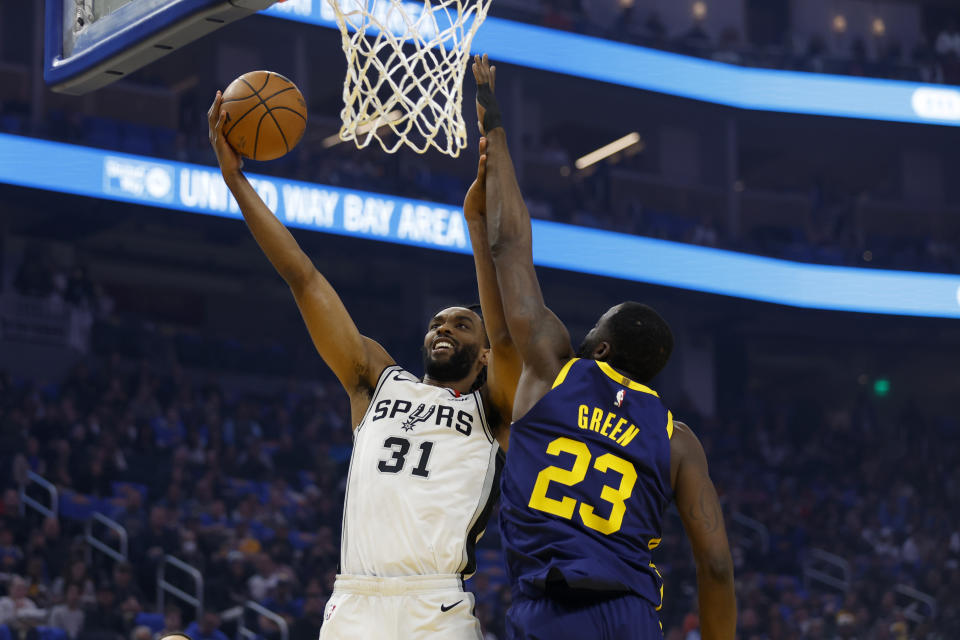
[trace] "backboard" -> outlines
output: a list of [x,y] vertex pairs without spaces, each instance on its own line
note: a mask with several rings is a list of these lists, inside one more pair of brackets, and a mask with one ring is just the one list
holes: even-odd
[[106,85],[187,44],[229,23],[268,7],[278,0],[46,0],[45,49],[45,81],[54,91],[76,95],[81,95]]

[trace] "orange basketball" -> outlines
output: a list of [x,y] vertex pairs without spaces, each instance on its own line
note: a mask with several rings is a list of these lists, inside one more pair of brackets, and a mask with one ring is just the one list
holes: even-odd
[[267,71],[252,71],[241,76],[232,82],[223,93],[222,106],[226,113],[223,131],[229,144],[242,156],[260,161],[276,159],[284,155],[294,148],[304,134],[307,118],[306,104],[300,91],[290,80],[279,74]]

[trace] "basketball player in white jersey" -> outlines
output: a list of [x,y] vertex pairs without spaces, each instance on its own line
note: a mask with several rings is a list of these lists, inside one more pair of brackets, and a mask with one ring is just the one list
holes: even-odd
[[[473,244],[483,318],[467,308],[453,307],[438,312],[429,323],[423,344],[425,373],[422,379],[399,367],[379,343],[360,334],[337,294],[243,176],[241,159],[222,136],[221,92],[208,112],[209,136],[225,179],[258,245],[290,287],[317,350],[350,395],[354,441],[344,507],[340,573],[326,608],[320,640],[417,640],[421,639],[478,640],[482,631],[473,613],[474,595],[463,591],[462,581],[475,571],[474,546],[482,532],[499,488],[498,477],[521,364],[506,327],[483,218],[485,203],[485,159],[481,159],[477,179],[466,196],[464,208]],[[485,370],[486,384],[477,384]]]

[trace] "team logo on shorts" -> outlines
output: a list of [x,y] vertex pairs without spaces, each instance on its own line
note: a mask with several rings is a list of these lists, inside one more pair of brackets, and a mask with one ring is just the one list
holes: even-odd
[[436,405],[431,405],[427,410],[425,403],[421,403],[413,413],[403,422],[402,427],[403,431],[412,431],[416,425],[427,420],[432,416],[436,409]]
[[336,604],[332,605],[331,605],[329,609],[326,613],[324,617],[326,621],[330,620],[336,608]]
[[626,390],[622,389],[617,392],[615,401],[614,403],[616,407],[622,407],[623,403],[625,399],[625,391]]

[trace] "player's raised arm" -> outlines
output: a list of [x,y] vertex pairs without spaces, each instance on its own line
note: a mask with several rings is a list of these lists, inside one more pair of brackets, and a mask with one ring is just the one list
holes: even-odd
[[260,198],[242,172],[242,158],[228,143],[222,131],[225,118],[221,108],[222,95],[219,91],[208,113],[209,139],[216,153],[225,182],[237,201],[247,225],[261,249],[291,289],[317,350],[351,396],[355,427],[365,411],[364,399],[369,400],[368,390],[372,390],[381,371],[394,362],[379,344],[361,335],[336,292],[300,247],[292,235]]
[[545,304],[532,259],[532,236],[530,218],[517,181],[494,93],[495,71],[485,56],[474,60],[473,69],[478,86],[478,112],[481,128],[487,140],[487,231],[509,331],[523,359],[525,371],[529,370],[543,382],[552,383],[564,362],[572,356],[569,334],[564,326]]
[[671,447],[671,477],[677,506],[694,555],[696,565],[701,633],[702,640],[734,640],[736,631],[736,607],[733,568],[722,512],[715,488],[709,476],[706,457],[699,441],[690,429],[682,423],[675,421]]
[[486,396],[499,413],[499,424],[495,425],[497,438],[503,448],[507,448],[509,424],[512,416],[513,401],[522,368],[522,360],[511,338],[505,317],[494,264],[490,251],[486,226],[486,140],[481,137],[477,177],[468,190],[464,202],[464,215],[467,222],[473,251],[480,300],[486,331],[491,349],[487,370]]

